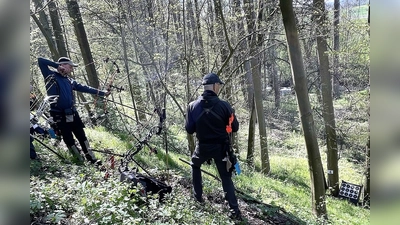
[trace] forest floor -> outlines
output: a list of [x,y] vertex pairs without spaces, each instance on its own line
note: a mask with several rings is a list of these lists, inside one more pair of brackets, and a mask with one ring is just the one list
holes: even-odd
[[[38,143],[34,142],[41,160],[31,160],[30,173],[30,194],[31,224],[166,224],[248,224],[252,225],[271,224],[322,224],[313,215],[311,207],[311,193],[309,169],[304,139],[300,132],[300,121],[296,116],[296,109],[293,104],[286,104],[290,108],[280,111],[279,115],[269,118],[269,127],[268,136],[271,170],[268,176],[260,173],[260,161],[256,160],[255,165],[249,167],[245,162],[246,151],[242,149],[239,155],[243,174],[233,177],[239,205],[243,217],[243,221],[233,221],[228,216],[228,205],[223,196],[222,183],[203,173],[203,192],[204,204],[199,204],[192,198],[190,166],[179,161],[180,157],[188,159],[189,155],[179,152],[186,149],[186,136],[169,135],[169,151],[168,156],[163,148],[154,155],[146,148],[134,157],[145,169],[150,171],[154,176],[172,187],[172,192],[168,203],[149,209],[136,204],[135,199],[127,198],[127,193],[119,179],[118,160],[109,179],[104,179],[105,173],[86,163],[83,165],[65,164],[49,151]],[[342,180],[358,183],[362,174],[362,165],[355,159],[362,158],[361,149],[366,138],[366,123],[362,120],[351,120],[347,118],[362,115],[348,109],[354,106],[353,102],[363,102],[354,97],[340,104],[345,110],[338,121],[338,127],[343,130],[356,129],[358,133],[345,133],[346,147],[339,162]],[[331,224],[369,224],[370,210],[327,196],[327,206]],[[115,133],[107,131],[103,128],[86,128],[88,137],[94,149],[115,149],[115,153],[124,154],[134,142]],[[62,142],[54,149],[66,157],[71,157]],[[238,138],[241,148],[245,149],[247,134],[242,133]],[[215,165],[205,165],[201,168],[217,176]],[[321,118],[315,117],[317,133],[324,130]],[[163,146],[161,137],[153,139],[151,145]],[[109,155],[96,152],[106,165]],[[259,159],[259,149],[257,149],[255,158]],[[326,154],[321,154],[322,160],[326,160]],[[364,107],[356,110],[364,112]],[[110,218],[103,216],[112,213]],[[320,137],[319,143],[325,143]],[[242,126],[243,133],[247,127]],[[170,163],[165,163],[167,158]]]
[[[242,214],[242,221],[235,221],[235,224],[239,224],[258,225],[262,224],[271,225],[277,224],[278,225],[290,225],[305,224],[290,216],[283,208],[270,205],[271,204],[264,203],[239,190],[240,193],[236,192],[236,195],[238,199],[238,203]],[[216,190],[210,193],[204,194],[205,205],[197,204],[201,207],[208,207],[214,210],[227,213],[227,202],[220,191]],[[178,178],[171,186],[175,189],[181,189],[188,196],[192,196],[191,192],[192,184],[190,178]]]

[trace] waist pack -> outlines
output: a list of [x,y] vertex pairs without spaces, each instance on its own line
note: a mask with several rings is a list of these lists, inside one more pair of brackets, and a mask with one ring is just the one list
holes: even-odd
[[147,196],[149,194],[158,194],[159,196],[159,201],[162,202],[164,198],[167,193],[171,193],[172,189],[172,187],[157,179],[141,174],[134,170],[130,170],[132,171],[125,171],[120,173],[120,180],[121,182],[125,182],[132,183],[133,186],[137,186],[139,185],[141,186],[140,190],[140,194],[143,196]]

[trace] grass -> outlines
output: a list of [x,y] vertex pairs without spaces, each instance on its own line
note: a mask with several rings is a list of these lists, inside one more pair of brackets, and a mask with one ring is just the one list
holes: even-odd
[[[153,175],[163,179],[173,187],[173,192],[162,205],[153,198],[145,199],[139,195],[137,189],[131,189],[127,184],[119,182],[119,172],[113,169],[110,178],[104,179],[105,173],[88,164],[83,166],[63,163],[54,155],[35,142],[38,154],[42,157],[42,161],[31,161],[30,192],[30,209],[31,221],[40,224],[187,224],[235,224],[227,216],[227,207],[223,200],[221,184],[210,176],[203,174],[204,193],[208,198],[204,206],[198,205],[191,196],[190,167],[178,158],[189,159],[188,154],[179,154],[186,151],[185,135],[177,126],[171,126],[168,136],[172,145],[168,154],[164,151],[161,137],[155,135],[149,144],[158,148],[158,154],[153,154],[147,146],[135,156],[135,160]],[[253,169],[260,167],[259,159],[255,161],[256,167],[249,167],[244,161],[240,161],[242,174],[233,178],[236,188],[247,195],[238,194],[240,207],[246,218],[242,224],[274,224],[270,218],[288,217],[302,224],[370,224],[370,211],[342,200],[327,196],[326,202],[329,221],[321,222],[311,212],[311,195],[309,170],[303,136],[299,132],[288,129],[279,130],[279,124],[277,129],[270,129],[268,138],[271,170],[268,176],[262,174]],[[103,128],[86,128],[87,134],[93,149],[110,149],[114,152],[122,154],[136,143],[135,139],[129,136],[109,132]],[[349,160],[345,154],[339,161],[340,179],[360,185],[362,178],[362,164]],[[353,96],[335,102],[336,108],[342,107],[345,111],[343,118],[355,110],[362,110],[364,106]],[[239,134],[240,145],[245,146],[246,129],[244,126]],[[204,165],[202,169],[217,175],[215,165]],[[323,153],[324,141],[320,140],[321,156],[325,168],[327,155]],[[285,111],[287,117],[296,116],[296,109],[290,108]],[[107,165],[108,154],[95,153]],[[250,203],[242,199],[256,199],[266,204]],[[361,106],[354,106],[350,109],[350,101],[359,102]],[[246,151],[242,149],[240,159],[245,159]],[[353,120],[352,124],[363,124],[358,120]],[[256,159],[259,151],[256,146]],[[173,132],[180,133],[173,137]],[[355,135],[348,138],[355,139]]]
[[[73,165],[63,165],[59,167],[51,166],[58,159],[39,149],[39,154],[44,155],[46,162],[41,162],[50,167],[45,174],[46,179],[36,173],[31,177],[31,215],[41,215],[48,221],[65,221],[69,217],[74,217],[78,225],[78,221],[95,220],[100,224],[106,224],[110,221],[118,222],[127,209],[127,204],[137,204],[136,200],[131,200],[124,195],[127,191],[122,183],[118,183],[118,176],[109,181],[105,181],[101,178],[103,174],[92,167],[81,167]],[[308,162],[305,158],[277,156],[272,155],[270,159],[272,168],[270,176],[265,176],[249,168],[242,162],[242,175],[234,177],[234,182],[237,188],[244,191],[253,197],[271,205],[282,207],[289,213],[306,224],[319,224],[311,212],[311,196],[309,182]],[[327,198],[327,206],[331,224],[343,224],[343,220],[350,224],[369,224],[369,211],[340,200]],[[179,218],[176,207],[181,210],[192,210],[186,216],[193,219],[200,215],[205,216],[208,223],[203,224],[218,224],[218,220],[213,223],[211,217],[218,215],[222,218],[221,209],[216,215],[212,212],[204,212],[191,201],[188,192],[182,192],[180,196],[165,206],[167,211],[164,216],[170,216],[174,213]],[[170,179],[178,174],[182,177],[190,178],[190,167],[177,159],[184,156],[171,152],[169,158]],[[160,159],[161,151],[157,156],[148,154],[144,150],[138,154],[139,161],[154,171],[162,171],[166,169],[166,164]],[[222,192],[220,183],[204,174],[204,193],[210,195],[216,191]],[[344,161],[340,168],[347,168],[341,174],[342,179],[352,182],[358,173],[349,162]],[[117,148],[115,137],[105,132],[95,131],[105,135],[110,142],[103,142],[108,147]],[[143,214],[138,213],[137,223],[132,218],[128,220],[134,224],[142,224],[145,219],[158,224]],[[122,210],[119,216],[102,217],[94,211],[109,213],[115,210]],[[217,175],[215,167],[206,165],[203,169]],[[31,170],[37,169],[38,165],[32,162]],[[129,211],[126,218],[135,214]],[[176,203],[182,199],[186,199],[186,202]],[[219,222],[227,219],[220,218]],[[90,135],[95,134],[88,131]]]

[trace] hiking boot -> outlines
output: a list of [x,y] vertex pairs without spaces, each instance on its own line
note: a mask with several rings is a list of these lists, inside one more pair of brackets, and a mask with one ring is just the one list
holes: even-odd
[[84,160],[80,153],[79,149],[75,146],[77,145],[73,145],[71,146],[67,146],[69,150],[75,159],[76,159],[80,162],[83,162]]
[[242,220],[242,216],[240,210],[230,210],[229,215],[230,218],[236,220],[240,221]]
[[195,198],[195,201],[200,203],[204,203],[205,202],[203,198]]
[[90,147],[88,140],[86,140],[85,139],[84,144],[82,149],[85,154],[85,159],[86,157],[87,161],[91,162],[93,164],[101,165],[101,161],[96,158],[91,148]]
[[202,197],[199,198],[195,196],[193,196],[196,203],[197,202],[201,204],[204,204],[205,201],[204,200]]

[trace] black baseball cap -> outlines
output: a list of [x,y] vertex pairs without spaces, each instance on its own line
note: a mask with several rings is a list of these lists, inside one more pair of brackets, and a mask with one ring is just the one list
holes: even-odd
[[69,58],[65,57],[60,57],[58,60],[57,64],[68,64],[73,66],[74,67],[78,67],[78,64],[73,63]]
[[215,83],[224,84],[215,73],[210,73],[206,75],[203,78],[202,85],[215,84]]

